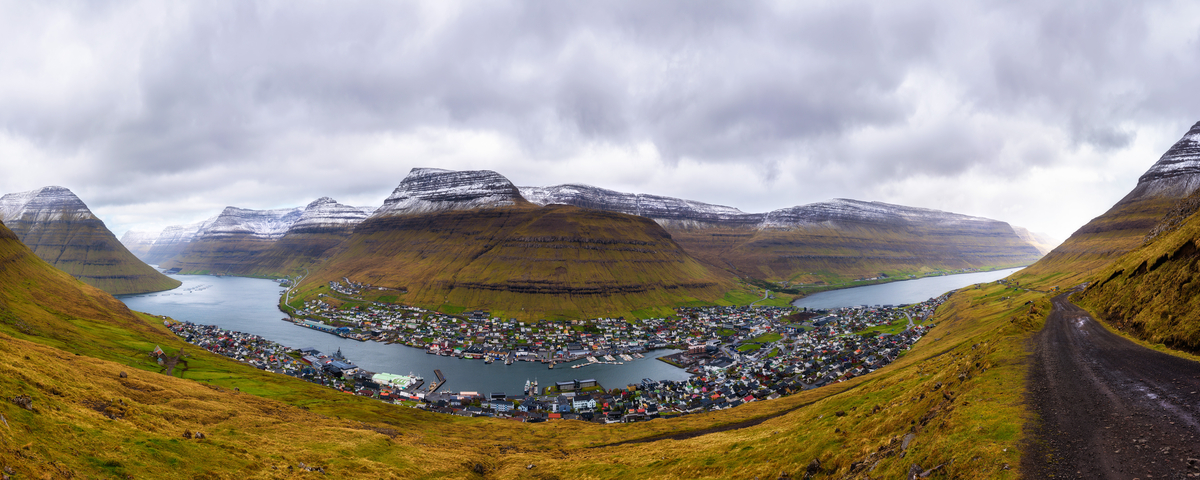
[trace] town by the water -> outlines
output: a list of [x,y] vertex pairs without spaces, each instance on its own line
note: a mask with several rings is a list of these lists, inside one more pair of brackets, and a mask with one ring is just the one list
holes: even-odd
[[[435,354],[493,362],[537,361],[551,368],[579,368],[577,379],[540,386],[536,379],[513,387],[521,393],[440,390],[446,380],[439,369],[430,380],[418,375],[365,371],[338,352],[284,346],[258,336],[206,325],[169,321],[165,324],[190,343],[271,372],[292,376],[353,394],[448,414],[500,417],[532,422],[565,419],[612,423],[642,421],[734,407],[744,403],[773,398],[838,382],[879,369],[895,360],[934,326],[925,322],[950,293],[917,304],[849,307],[829,310],[808,310],[789,307],[680,307],[672,317],[635,320],[616,318],[529,323],[495,318],[480,310],[457,317],[406,305],[373,302],[369,305],[340,309],[316,299],[287,319],[298,326],[363,341],[399,343]],[[630,385],[602,385],[587,376],[586,366],[597,363],[622,363],[661,347],[681,350],[658,359],[687,370],[692,378],[681,381],[646,379]],[[347,280],[329,283],[332,291],[352,296],[371,286]]]

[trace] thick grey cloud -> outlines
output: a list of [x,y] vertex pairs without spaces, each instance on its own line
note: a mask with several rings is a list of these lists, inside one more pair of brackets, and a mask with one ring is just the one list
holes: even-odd
[[989,216],[1064,236],[1124,194],[1160,153],[1196,120],[1200,98],[1192,93],[1200,68],[1196,7],[1186,2],[554,2],[145,2],[0,3],[0,68],[9,73],[0,79],[0,190],[13,191],[60,183],[75,190],[118,231],[192,221],[227,204],[258,208],[299,205],[324,194],[360,204],[379,203],[410,167],[493,168],[524,184],[580,182],[721,203],[759,211],[836,197],[889,201]]

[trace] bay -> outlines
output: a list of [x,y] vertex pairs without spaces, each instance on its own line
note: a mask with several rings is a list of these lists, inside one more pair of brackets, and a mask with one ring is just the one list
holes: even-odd
[[929,277],[821,292],[798,299],[792,303],[793,306],[820,309],[848,307],[863,305],[896,305],[916,303],[939,296],[952,290],[980,283],[986,283],[1005,278],[1025,267],[1009,269]]
[[427,383],[434,381],[434,369],[440,369],[448,381],[441,391],[503,392],[512,395],[521,393],[526,380],[536,380],[544,387],[556,381],[595,379],[606,388],[620,388],[648,377],[657,380],[684,380],[690,378],[686,371],[654,359],[677,351],[673,350],[657,350],[623,365],[590,365],[576,370],[563,363],[552,369],[538,362],[515,362],[510,365],[426,354],[425,350],[401,345],[351,340],[295,325],[281,319],[287,316],[277,308],[282,288],[272,280],[237,277],[221,277],[202,275],[168,275],[184,283],[174,290],[153,294],[118,296],[131,309],[199,324],[215,325],[222,328],[257,335],[286,346],[296,348],[313,347],[328,355],[340,349],[348,360],[369,371],[399,374],[415,373],[424,377]]

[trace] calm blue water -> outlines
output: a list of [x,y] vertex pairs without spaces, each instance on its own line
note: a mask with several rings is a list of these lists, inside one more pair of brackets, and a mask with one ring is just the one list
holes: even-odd
[[916,303],[939,296],[949,291],[971,285],[990,282],[1004,278],[1021,269],[1020,267],[1002,270],[931,277],[829,291],[817,293],[794,301],[793,306],[823,309],[867,305],[895,305]]
[[606,388],[620,388],[648,377],[657,380],[684,380],[690,376],[684,371],[653,358],[675,352],[657,349],[643,359],[636,359],[623,365],[593,365],[576,370],[560,364],[552,370],[540,363],[524,362],[484,364],[481,360],[468,360],[426,354],[424,350],[405,346],[350,340],[280,321],[287,316],[276,308],[281,289],[275,281],[249,278],[196,275],[171,275],[184,283],[181,287],[165,293],[117,297],[134,310],[168,316],[177,320],[209,325],[254,334],[287,346],[297,348],[312,347],[328,354],[340,349],[351,362],[370,371],[400,374],[416,373],[425,377],[427,383],[435,380],[433,369],[440,369],[448,381],[441,391],[477,391],[484,394],[500,390],[511,395],[521,393],[526,380],[538,380],[543,387],[557,381],[593,378]]

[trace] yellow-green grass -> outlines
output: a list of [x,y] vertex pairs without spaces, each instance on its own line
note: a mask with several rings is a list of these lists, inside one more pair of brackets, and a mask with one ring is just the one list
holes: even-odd
[[1089,287],[1079,296],[1079,303],[1116,328],[1153,344],[1160,344],[1193,352],[1200,352],[1200,283],[1196,280],[1200,271],[1200,216],[1193,214],[1177,228],[1131,251],[1097,272],[1089,280]]
[[775,332],[767,332],[753,338],[747,341],[757,343],[768,343],[777,341],[782,339],[782,334]]
[[1013,278],[1033,288],[1044,289],[1057,285],[1063,288],[1069,288],[1085,281],[1107,267],[1110,263],[1139,246],[1146,235],[1180,199],[1171,197],[1143,197],[1145,198],[1124,199],[1102,215],[1092,220],[1073,234],[1064,242],[1036,263],[1017,273]]
[[[28,412],[6,401],[0,408],[11,428],[0,429],[0,462],[16,466],[21,476],[132,476],[136,477],[203,476],[214,478],[292,477],[306,474],[285,469],[302,463],[321,466],[334,478],[472,478],[479,469],[490,478],[712,478],[777,476],[782,470],[796,475],[815,457],[835,476],[849,475],[854,462],[880,460],[871,475],[879,479],[901,477],[913,462],[928,468],[943,463],[949,477],[1006,478],[1016,474],[1003,465],[1017,465],[1022,423],[1023,339],[1039,325],[1047,302],[1038,293],[1016,291],[995,285],[956,293],[937,313],[933,331],[893,365],[865,376],[772,401],[755,402],[728,410],[638,424],[598,425],[566,420],[535,424],[432,414],[341,393],[284,376],[269,374],[185,344],[163,328],[160,318],[130,314],[116,301],[20,254],[0,238],[0,308],[7,316],[0,329],[0,392],[32,395],[36,411]],[[177,368],[175,377],[163,376],[144,353],[158,344],[174,355],[181,347],[189,353],[187,369]],[[762,423],[686,439],[621,445],[625,441],[707,430],[757,419]],[[903,459],[899,458],[898,443],[910,431],[917,433]],[[206,440],[184,440],[183,430],[206,432]],[[999,297],[1016,295],[1012,307]]]
[[726,270],[740,277],[772,282],[785,281],[810,284],[820,281],[830,284],[841,284],[861,278],[874,277],[881,273],[900,278],[936,270],[949,271],[965,268],[989,268],[1028,265],[1042,256],[1037,250],[1016,236],[1006,224],[995,222],[974,231],[928,225],[917,229],[882,224],[848,223],[835,226],[824,225],[804,228],[751,230],[734,228],[669,228],[672,237],[691,255],[718,269]]
[[[113,294],[125,294],[161,291],[178,287],[182,283],[164,275],[135,257],[107,228],[100,219],[87,215],[91,218],[53,221],[27,221],[23,219],[14,219],[6,224],[14,234],[38,256],[60,270],[64,271],[88,284]],[[68,212],[62,218],[73,218]]]

